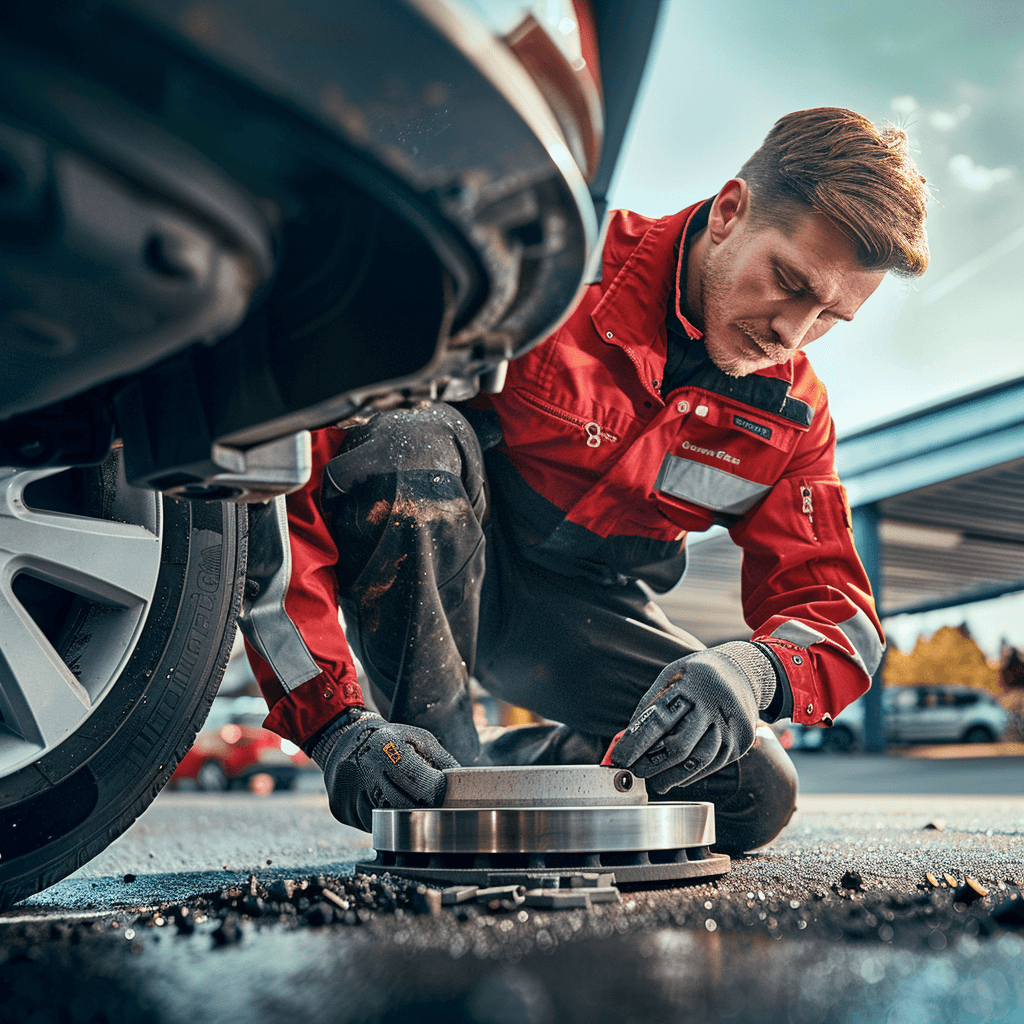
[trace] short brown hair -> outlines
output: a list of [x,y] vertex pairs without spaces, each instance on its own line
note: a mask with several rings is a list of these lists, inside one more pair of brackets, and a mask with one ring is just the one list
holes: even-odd
[[858,260],[866,269],[888,270],[905,277],[920,276],[928,266],[929,256],[924,227],[928,189],[910,154],[906,132],[893,125],[878,127],[861,114],[841,108],[822,107],[790,113],[777,121],[756,153],[746,162],[737,175],[746,181],[751,193],[751,215],[753,223],[770,223],[784,230],[792,226],[798,203],[825,215],[856,244]]

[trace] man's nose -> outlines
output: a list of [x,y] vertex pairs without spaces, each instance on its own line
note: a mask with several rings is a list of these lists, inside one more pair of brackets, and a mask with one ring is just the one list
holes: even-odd
[[819,309],[815,307],[802,309],[789,308],[781,312],[772,320],[771,327],[776,334],[781,345],[789,351],[796,351],[801,345],[808,333],[817,321]]

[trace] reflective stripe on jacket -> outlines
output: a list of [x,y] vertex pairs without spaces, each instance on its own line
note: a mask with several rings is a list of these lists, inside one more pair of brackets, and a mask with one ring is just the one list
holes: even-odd
[[245,637],[247,655],[270,712],[264,724],[268,729],[302,746],[348,707],[364,704],[352,656],[339,619],[338,587],[334,568],[339,554],[321,513],[319,498],[324,467],[337,452],[346,434],[342,429],[328,428],[312,432],[312,477],[303,489],[255,510],[250,520],[248,581],[258,583],[258,593],[249,585],[239,624]]

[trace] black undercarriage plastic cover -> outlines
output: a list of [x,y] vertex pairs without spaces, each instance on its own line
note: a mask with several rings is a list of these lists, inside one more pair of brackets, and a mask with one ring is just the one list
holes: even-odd
[[[449,0],[214,0],[199,5],[187,0],[12,0],[0,3],[0,411],[0,463],[36,465],[97,461],[116,434],[123,439],[130,481],[190,497],[262,498],[302,484],[305,429],[344,419],[369,406],[424,398],[467,398],[499,365],[547,335],[571,306],[597,238],[594,202],[541,93],[510,51],[470,14]],[[658,9],[649,2],[647,40]]]

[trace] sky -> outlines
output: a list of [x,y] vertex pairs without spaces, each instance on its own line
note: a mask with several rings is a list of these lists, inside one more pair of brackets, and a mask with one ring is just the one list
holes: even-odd
[[[1024,3],[1017,0],[898,2],[847,0],[837,5],[798,0],[665,0],[659,31],[612,190],[612,204],[658,217],[715,194],[756,148],[774,121],[788,111],[817,106],[842,106],[906,128],[919,167],[934,193],[927,222],[932,263],[924,277],[910,282],[888,277],[851,324],[839,324],[807,351],[828,392],[839,435],[1001,381],[1024,376]],[[1024,648],[1024,594],[885,622],[891,643],[909,652],[919,634],[966,621],[986,655],[997,656],[1003,638]]]

